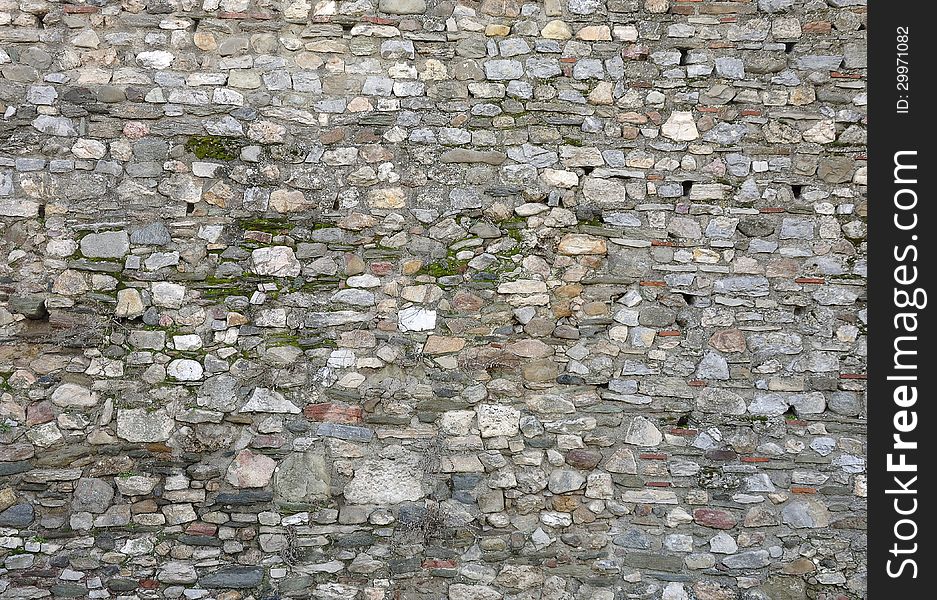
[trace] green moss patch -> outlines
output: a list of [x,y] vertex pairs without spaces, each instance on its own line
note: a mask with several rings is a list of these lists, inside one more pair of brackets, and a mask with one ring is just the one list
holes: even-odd
[[238,138],[206,135],[204,136],[193,136],[188,139],[184,146],[187,151],[193,153],[198,159],[213,159],[225,161],[235,160],[239,155],[242,145],[243,145]]

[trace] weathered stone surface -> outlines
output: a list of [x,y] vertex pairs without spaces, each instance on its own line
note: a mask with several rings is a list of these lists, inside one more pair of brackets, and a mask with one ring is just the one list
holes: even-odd
[[256,488],[266,486],[272,476],[277,464],[275,460],[261,454],[256,454],[248,450],[243,450],[235,456],[226,473],[226,481],[237,488]]
[[198,578],[198,583],[205,588],[210,589],[248,589],[253,588],[260,584],[263,579],[264,573],[263,567],[245,566],[228,566],[208,574],[202,575]]
[[142,409],[119,409],[117,413],[117,436],[130,442],[160,442],[168,439],[175,427],[175,423],[172,417],[164,410],[158,410],[152,413]]
[[85,235],[80,242],[80,248],[83,255],[90,258],[120,258],[129,251],[130,245],[128,233],[124,231],[116,231]]
[[80,512],[103,513],[110,505],[114,497],[114,490],[110,484],[102,479],[94,478],[82,478],[76,483],[73,495],[71,507],[73,511]]
[[277,467],[274,476],[273,486],[276,497],[286,502],[295,503],[303,503],[312,502],[330,497],[331,493],[331,475],[324,456],[319,452],[311,450],[301,454],[293,454],[284,459]]
[[267,248],[259,248],[251,252],[252,270],[259,275],[265,275],[281,277],[290,277],[298,275],[301,269],[301,265],[296,258],[293,249],[285,246],[276,246]]
[[674,111],[668,118],[666,122],[661,126],[661,133],[663,136],[676,141],[691,141],[697,139],[699,135],[692,113],[683,111]]
[[184,598],[361,598],[745,600],[864,597],[867,385],[867,53],[865,0],[702,2],[659,0],[241,0],[84,2],[0,1],[0,278],[0,554],[3,597]]
[[408,461],[376,459],[368,461],[356,468],[354,475],[344,489],[345,500],[351,504],[365,504],[392,505],[421,499],[424,494],[416,467]]
[[238,411],[248,413],[278,413],[299,414],[301,410],[277,391],[266,388],[255,388],[251,393],[247,401]]
[[810,528],[823,528],[828,526],[830,522],[830,514],[827,508],[821,503],[815,500],[807,499],[798,499],[790,502],[783,507],[781,511],[781,521],[795,529]]

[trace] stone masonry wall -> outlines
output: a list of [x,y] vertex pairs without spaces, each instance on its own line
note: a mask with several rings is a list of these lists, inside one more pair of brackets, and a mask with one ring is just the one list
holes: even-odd
[[0,0],[0,564],[0,600],[58,598],[271,600],[286,598],[353,600],[839,600],[865,597],[865,0],[67,0]]

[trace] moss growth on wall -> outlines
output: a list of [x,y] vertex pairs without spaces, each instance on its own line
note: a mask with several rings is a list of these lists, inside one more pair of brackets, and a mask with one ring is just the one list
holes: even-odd
[[242,144],[238,138],[230,137],[206,135],[198,135],[196,136],[191,136],[186,142],[184,146],[187,151],[193,153],[198,159],[213,159],[225,161],[230,161],[238,158]]

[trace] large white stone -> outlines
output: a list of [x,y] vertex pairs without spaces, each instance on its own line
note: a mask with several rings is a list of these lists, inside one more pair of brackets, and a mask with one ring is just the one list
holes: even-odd
[[695,123],[691,112],[685,111],[673,111],[665,123],[661,126],[661,133],[663,136],[676,141],[691,141],[699,138],[699,132]]
[[173,54],[165,51],[157,50],[155,51],[146,51],[137,54],[136,59],[139,65],[145,68],[159,69],[160,70],[168,68],[172,63],[175,58]]
[[518,434],[519,426],[520,412],[510,406],[491,404],[483,404],[476,407],[478,425],[483,438],[498,437],[503,436],[510,437]]
[[398,314],[398,327],[401,332],[416,331],[423,331],[434,330],[436,323],[436,311],[419,307],[411,307],[400,310]]
[[379,459],[371,459],[356,468],[354,476],[344,489],[345,501],[351,504],[365,504],[386,505],[419,500],[423,497],[420,472],[414,461]]
[[160,442],[169,439],[175,427],[175,420],[163,409],[150,412],[145,409],[120,409],[117,415],[117,435],[121,438],[130,442]]
[[151,288],[153,304],[168,308],[181,308],[184,298],[186,289],[184,285],[168,282],[154,282]]
[[202,365],[197,361],[190,359],[175,359],[170,362],[167,367],[167,374],[174,379],[181,381],[196,381],[201,379],[204,371]]
[[658,446],[663,441],[663,435],[655,425],[645,417],[637,416],[632,421],[627,430],[624,441],[629,444],[646,447]]
[[299,275],[301,271],[301,265],[297,259],[292,248],[285,246],[274,246],[258,248],[252,251],[251,256],[252,271],[259,275],[282,277],[293,277]]
[[54,390],[51,397],[52,403],[57,406],[67,408],[89,408],[97,405],[97,394],[93,392],[89,388],[73,383],[63,383]]
[[248,400],[240,410],[242,413],[253,412],[279,413],[298,414],[301,410],[277,391],[266,388],[255,388]]

